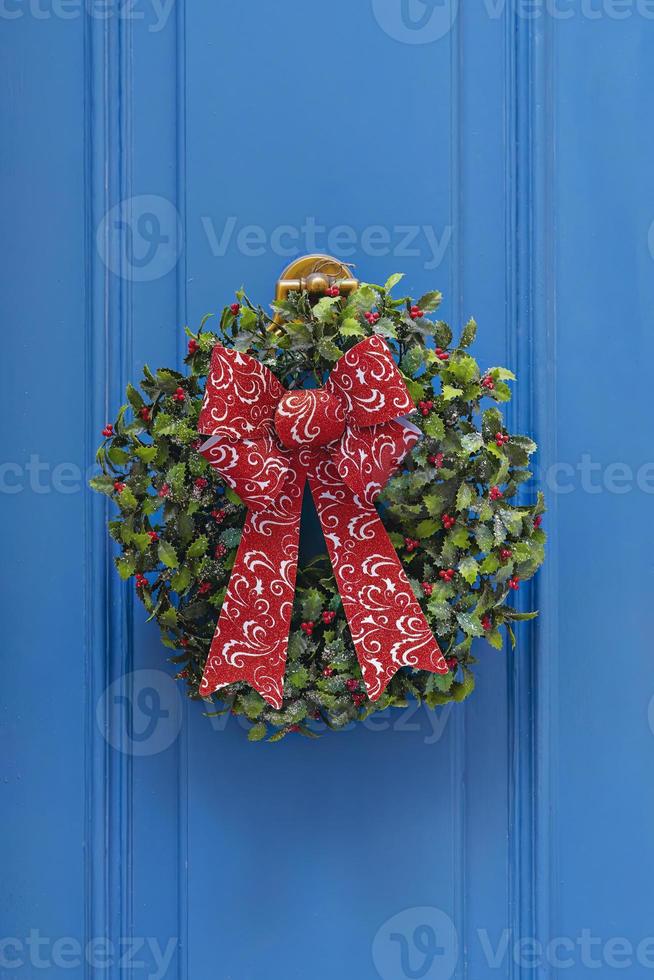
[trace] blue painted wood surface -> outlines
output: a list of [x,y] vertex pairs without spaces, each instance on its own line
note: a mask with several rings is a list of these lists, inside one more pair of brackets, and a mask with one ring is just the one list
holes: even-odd
[[[463,4],[392,0],[264,5],[140,1],[103,16],[101,6],[7,4],[3,9],[1,106],[6,140],[2,156],[4,405],[2,424],[3,745],[0,976],[149,977],[238,980],[455,978],[650,975],[654,964],[652,874],[654,694],[651,629],[653,467],[650,398],[654,269],[651,7],[645,0]],[[445,293],[444,316],[456,324],[474,313],[480,323],[479,360],[513,366],[521,375],[510,423],[539,440],[538,480],[548,495],[549,558],[531,596],[543,617],[520,630],[516,654],[482,651],[475,697],[438,715],[412,711],[315,743],[291,738],[276,746],[249,745],[236,720],[210,721],[180,698],[155,630],[112,569],[104,502],[83,489],[100,430],[143,365],[179,363],[186,343],[180,326],[222,306],[241,283],[264,302],[291,255],[316,250],[338,253],[374,282],[402,270],[413,293],[435,286]]]

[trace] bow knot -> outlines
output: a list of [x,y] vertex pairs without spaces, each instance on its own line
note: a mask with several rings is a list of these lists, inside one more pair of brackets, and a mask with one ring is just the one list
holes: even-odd
[[283,395],[277,407],[274,418],[276,432],[281,442],[286,448],[295,449],[304,446],[315,448],[331,443],[342,435],[345,429],[345,408],[341,399],[325,389],[289,391]]
[[296,580],[301,506],[305,482],[309,481],[369,698],[376,700],[400,666],[410,666],[445,674],[448,669],[373,504],[375,498],[420,436],[419,430],[401,418],[415,408],[387,344],[374,335],[357,344],[339,359],[323,389],[287,391],[267,368],[249,356],[217,345],[214,349],[198,429],[210,437],[199,450],[248,506],[248,514],[199,691],[205,697],[226,684],[245,679],[276,709],[282,706],[284,670]]

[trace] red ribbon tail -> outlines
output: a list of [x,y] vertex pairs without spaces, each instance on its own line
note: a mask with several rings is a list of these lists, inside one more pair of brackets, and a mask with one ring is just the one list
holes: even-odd
[[245,681],[276,709],[281,709],[283,697],[283,681],[296,580],[302,496],[305,475],[293,470],[278,500],[266,510],[248,512],[227,591],[209,653],[200,687],[200,696],[207,697],[221,687],[239,681]]
[[343,482],[333,461],[324,456],[308,477],[355,648],[370,701],[378,700],[392,677],[401,668],[406,666],[438,673],[448,673],[448,667],[415,596],[393,546],[374,506],[355,493]]

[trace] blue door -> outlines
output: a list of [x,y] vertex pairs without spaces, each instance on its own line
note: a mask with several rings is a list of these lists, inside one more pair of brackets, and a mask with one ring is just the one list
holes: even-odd
[[[3,345],[2,488],[3,738],[0,976],[244,980],[459,978],[650,977],[653,969],[654,672],[651,616],[654,477],[650,392],[654,342],[654,135],[652,114],[654,10],[648,0],[478,0],[378,0],[236,4],[221,0],[136,0],[132,3],[13,0],[2,8],[4,146],[0,184],[5,222],[2,263]],[[479,361],[513,367],[520,378],[510,423],[539,441],[537,478],[548,498],[549,558],[529,597],[542,617],[520,628],[516,653],[482,650],[476,692],[468,702],[435,714],[416,709],[315,742],[293,737],[275,745],[249,743],[235,718],[208,719],[179,693],[156,630],[114,571],[105,528],[106,502],[86,489],[100,430],[143,365],[180,365],[186,345],[182,327],[223,306],[242,283],[264,304],[293,255],[331,252],[372,282],[404,270],[409,291],[443,290],[445,319],[459,325],[473,313],[480,322]]]

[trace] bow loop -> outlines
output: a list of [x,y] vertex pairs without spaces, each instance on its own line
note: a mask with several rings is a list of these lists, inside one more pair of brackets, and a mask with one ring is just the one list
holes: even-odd
[[213,436],[202,445],[200,452],[249,508],[256,511],[264,510],[272,506],[284,488],[289,472],[290,454],[280,446],[271,433],[265,433],[257,439],[227,439],[221,436]]
[[381,337],[374,335],[361,341],[342,356],[333,369],[325,386],[327,390],[339,396],[344,402],[348,419],[361,427],[378,425],[409,413],[415,408],[405,383],[388,346]]
[[202,434],[226,437],[230,439],[256,438],[271,432],[275,410],[286,390],[268,368],[247,354],[217,345],[213,349],[203,402],[197,428]]
[[343,481],[362,501],[371,506],[390,478],[396,471],[407,454],[421,437],[420,431],[410,423],[396,420],[382,424],[363,428],[349,426],[342,438],[331,450],[331,457],[337,468],[339,476]]

